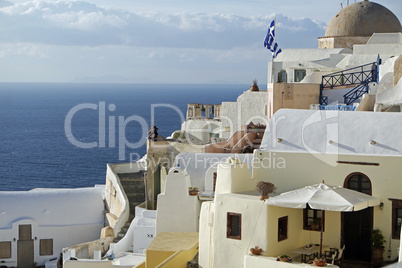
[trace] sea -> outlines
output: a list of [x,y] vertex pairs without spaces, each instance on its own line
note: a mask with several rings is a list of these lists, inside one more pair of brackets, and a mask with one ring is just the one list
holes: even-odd
[[249,89],[250,85],[230,84],[205,85],[193,84],[89,84],[67,83],[0,83],[0,191],[24,191],[36,188],[69,188],[92,187],[97,184],[105,184],[106,168],[107,163],[118,163],[135,161],[146,154],[146,144],[147,132],[153,125],[157,126],[159,135],[167,137],[180,128],[185,117],[188,103],[219,104],[225,101],[235,101],[240,94]]

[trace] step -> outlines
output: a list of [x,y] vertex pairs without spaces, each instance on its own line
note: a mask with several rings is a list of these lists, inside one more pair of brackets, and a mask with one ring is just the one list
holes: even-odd
[[121,185],[124,186],[138,186],[145,185],[144,181],[142,180],[120,180]]
[[143,202],[145,201],[145,194],[143,193],[129,193],[131,194],[126,194],[127,197],[130,203],[134,203]]
[[125,190],[126,194],[133,193],[141,193],[141,192],[145,193],[145,186],[140,187],[136,186],[138,187],[127,186],[123,186],[124,190]]
[[132,206],[134,208],[137,206],[143,203],[145,200],[141,201],[133,202],[129,202],[130,210]]
[[146,173],[140,172],[138,173],[119,173],[117,174],[119,178],[124,180],[128,180],[143,179],[146,175]]

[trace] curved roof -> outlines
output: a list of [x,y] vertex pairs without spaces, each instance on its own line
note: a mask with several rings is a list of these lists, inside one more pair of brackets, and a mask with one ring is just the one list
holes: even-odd
[[76,225],[99,224],[103,224],[103,213],[104,207],[101,188],[81,188],[77,189],[36,189],[29,191],[0,191],[0,228],[10,228],[14,222],[25,219],[30,219],[36,222],[40,226],[63,226]]
[[379,4],[365,0],[363,1],[352,4],[344,8],[335,15],[331,20],[328,25],[325,33],[325,37],[357,36],[370,36],[374,33],[381,33],[402,32],[402,27],[398,18],[387,8]]

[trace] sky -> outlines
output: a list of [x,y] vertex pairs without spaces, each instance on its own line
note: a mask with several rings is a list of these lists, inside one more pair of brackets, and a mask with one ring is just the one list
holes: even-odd
[[[341,3],[346,7],[348,0],[311,0],[307,1],[293,0],[280,1],[268,0],[168,0],[34,0],[28,1],[22,0],[8,1],[0,0],[0,82],[86,82],[109,83],[202,83],[251,84],[254,79],[265,85],[267,77],[267,65],[271,58],[271,53],[262,46],[269,23],[276,17],[276,37],[281,48],[317,48],[317,37],[324,36],[326,26],[330,20],[341,8]],[[401,0],[377,0],[376,2],[388,8],[401,20],[402,16]]]

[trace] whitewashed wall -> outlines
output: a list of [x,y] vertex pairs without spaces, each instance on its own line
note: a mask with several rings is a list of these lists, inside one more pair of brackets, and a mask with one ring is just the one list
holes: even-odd
[[200,211],[200,202],[197,196],[190,196],[188,188],[192,187],[189,176],[177,170],[169,173],[166,179],[165,189],[164,193],[158,194],[157,220],[156,233],[165,232],[198,232],[198,218]]

